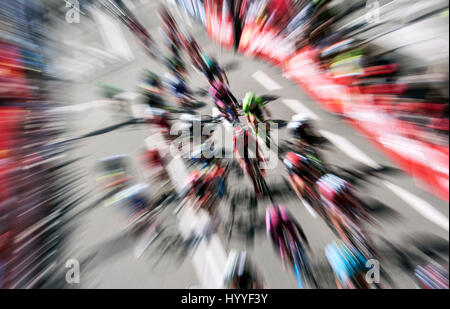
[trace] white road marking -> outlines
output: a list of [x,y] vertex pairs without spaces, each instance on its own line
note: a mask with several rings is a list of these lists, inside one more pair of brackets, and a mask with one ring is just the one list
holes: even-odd
[[300,113],[304,114],[310,118],[317,121],[320,120],[320,117],[309,109],[303,104],[297,100],[293,100],[287,99],[282,101],[295,113]]
[[430,204],[409,192],[387,181],[383,181],[384,185],[413,208],[424,217],[444,229],[448,232],[449,230],[449,219],[439,212],[433,207]]
[[282,87],[271,78],[265,73],[262,71],[256,71],[252,76],[256,81],[260,83],[263,87],[270,91],[283,89],[282,88]]
[[[226,264],[226,252],[217,234],[212,234],[209,240],[202,240],[194,253],[192,258],[194,268],[203,288],[223,288],[223,277]],[[204,211],[197,212],[188,206],[183,208],[177,216],[179,223],[180,232],[186,237],[192,236],[192,234],[204,234],[210,226],[211,220],[208,214]],[[179,158],[175,157],[167,167],[167,171],[173,183],[177,185],[177,190],[181,192],[189,176],[183,161]],[[146,105],[140,104],[132,104],[132,110],[135,117],[140,117],[146,113],[148,114],[152,112]],[[155,144],[155,139],[163,142],[164,138],[161,134],[155,134],[145,140],[148,149],[154,148]],[[137,255],[142,255],[142,249],[137,247]]]
[[93,16],[96,23],[99,27],[101,35],[108,52],[116,54],[129,61],[133,60],[134,56],[119,26],[107,15],[100,11],[96,9],[92,9]]
[[132,92],[123,92],[114,96],[114,99],[121,100],[130,101],[134,101],[141,97],[142,97],[142,95],[138,93]]
[[331,141],[334,145],[347,155],[352,158],[369,166],[375,168],[380,168],[381,166],[358,148],[346,139],[336,134],[327,131],[321,130],[321,134],[326,138]]
[[117,104],[117,101],[113,100],[94,100],[88,102],[71,105],[64,106],[60,107],[56,107],[52,109],[52,111],[57,112],[61,111],[62,112],[83,112],[96,108],[102,108],[109,105]]

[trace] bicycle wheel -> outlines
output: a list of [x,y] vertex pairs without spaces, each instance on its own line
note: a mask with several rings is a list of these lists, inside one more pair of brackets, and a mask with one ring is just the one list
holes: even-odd
[[299,261],[296,251],[294,243],[291,236],[287,234],[284,230],[283,235],[284,241],[286,245],[287,246],[288,246],[287,256],[292,265],[293,270],[296,277],[297,283],[300,289],[304,289],[304,285],[303,278],[301,268],[301,263],[298,263]]
[[317,282],[313,273],[311,265],[305,249],[302,244],[298,242],[294,242],[294,244],[296,248],[296,253],[298,260],[298,262],[301,266],[300,270],[302,271],[303,276],[305,283],[306,286],[309,287],[317,288],[318,286]]

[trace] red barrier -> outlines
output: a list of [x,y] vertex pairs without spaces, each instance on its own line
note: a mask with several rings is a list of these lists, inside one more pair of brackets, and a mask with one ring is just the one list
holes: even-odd
[[259,57],[271,63],[276,66],[282,66],[292,55],[295,51],[295,45],[286,38],[280,35],[280,31],[273,27],[262,27],[255,23],[247,23],[243,29],[239,48],[240,52],[252,57]]
[[0,41],[0,98],[11,99],[25,99],[30,97],[27,84],[25,80],[22,65],[19,59],[21,58],[20,49],[12,45]]
[[343,105],[351,103],[350,90],[348,87],[338,83],[329,76],[328,76],[326,72],[320,69],[320,65],[316,62],[316,53],[313,49],[306,47],[295,54],[284,64],[284,76],[293,80],[301,86],[304,90],[327,110],[334,113],[343,114]]

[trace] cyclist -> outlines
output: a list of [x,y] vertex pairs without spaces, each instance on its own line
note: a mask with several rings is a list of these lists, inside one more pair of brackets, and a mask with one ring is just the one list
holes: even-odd
[[140,85],[141,90],[147,99],[147,103],[150,107],[155,106],[160,106],[165,105],[164,101],[162,97],[163,90],[163,86],[160,77],[156,74],[146,69],[143,79],[143,84]]
[[353,221],[357,223],[361,220],[372,222],[368,215],[367,211],[359,200],[355,195],[353,191],[353,188],[350,183],[335,175],[331,174],[326,174],[317,181],[317,185],[323,201],[324,201],[326,206],[333,211],[336,210],[345,215]]
[[376,255],[377,251],[374,247],[364,231],[362,222],[365,221],[375,225],[375,223],[369,216],[361,201],[356,197],[350,184],[346,181],[332,174],[326,174],[317,181],[317,186],[326,211],[334,229],[345,242],[356,247],[367,256]]
[[102,159],[98,162],[97,169],[97,175],[96,180],[102,190],[109,189],[117,190],[122,189],[129,186],[135,176],[130,167],[130,160],[129,156],[125,155],[117,155],[115,156],[107,157]]
[[[292,217],[284,206],[280,205],[272,205],[267,208],[266,213],[266,231],[272,240],[273,244],[277,247],[280,253],[283,267],[286,255],[292,263],[295,257],[290,254],[291,250],[291,245],[287,242],[287,238],[291,238],[294,243],[302,247],[305,245],[310,251],[311,248],[305,234],[300,226]],[[305,257],[303,260],[308,268],[307,260]]]
[[231,251],[228,263],[229,268],[226,270],[225,281],[225,288],[236,289],[264,289],[264,283],[261,279],[255,268],[248,257],[246,252],[240,252],[238,255],[235,251]]
[[[252,136],[248,130],[241,127],[240,125],[235,128],[235,133],[233,139],[233,147],[236,158],[244,173],[248,173],[253,183],[256,193],[260,193],[258,187],[256,179],[256,175],[251,172],[253,170],[249,167],[251,163],[250,152],[251,150],[255,156],[256,162],[257,164],[263,162],[264,158],[262,154],[259,149],[257,140]],[[262,177],[264,175],[264,169],[260,169]]]
[[261,97],[257,96],[252,92],[248,92],[245,96],[243,100],[243,110],[246,118],[248,122],[254,129],[258,134],[258,122],[265,122],[264,114],[263,111],[265,111],[268,117],[271,117],[271,113],[265,107],[264,101]]
[[180,57],[174,56],[170,56],[165,58],[165,63],[169,71],[169,72],[178,77],[182,78],[187,74],[185,66],[183,62]]
[[293,188],[299,198],[305,198],[308,203],[315,208],[317,212],[321,213],[321,210],[316,207],[319,201],[316,185],[316,181],[322,176],[322,171],[316,168],[307,157],[289,151],[286,155],[283,161],[287,169],[289,176],[290,181]]
[[157,59],[157,52],[155,47],[155,43],[153,39],[148,32],[138,21],[134,15],[123,2],[123,0],[102,0],[103,5],[105,5],[107,9],[119,18],[137,37],[144,48],[153,58]]
[[162,89],[162,83],[160,77],[156,74],[149,70],[145,70],[145,75],[144,77],[145,83],[151,87],[159,90]]
[[209,91],[215,101],[219,101],[218,100],[222,101],[228,105],[235,107],[238,103],[237,99],[235,97],[230,90],[227,85],[221,82],[213,81],[211,84]]
[[365,275],[369,269],[366,266],[367,260],[355,247],[349,246],[341,241],[334,242],[326,247],[325,253],[330,264],[333,270],[336,283],[339,289],[367,289],[371,288],[365,279]]
[[[215,125],[212,123],[214,120],[210,121],[206,120],[201,117],[192,114],[186,113],[187,114],[182,114],[179,118],[180,121],[184,122],[185,126],[184,125],[185,132],[189,132],[189,136],[190,140],[194,142],[194,139],[200,137],[200,144],[203,144],[211,138],[214,132]],[[200,129],[197,133],[202,135],[197,135],[196,128]]]
[[313,145],[317,141],[317,137],[314,133],[311,120],[306,116],[299,114],[292,118],[291,122],[289,122],[287,127],[289,130],[294,140],[301,143],[305,143],[308,145]]
[[138,226],[135,225],[138,221],[149,213],[154,207],[150,200],[151,194],[150,188],[148,184],[140,183],[125,189],[116,194],[113,198],[112,205],[121,209],[125,214],[126,218],[124,224],[124,229],[130,227],[133,229]]
[[144,155],[144,164],[147,165],[148,169],[155,178],[160,181],[164,181],[167,180],[167,175],[165,167],[165,162],[163,158],[162,158],[160,154],[159,149],[155,148],[146,151]]
[[207,78],[208,81],[211,85],[215,78],[218,78],[221,83],[225,83],[229,85],[229,81],[227,76],[225,72],[220,66],[217,61],[217,60],[204,53],[202,56],[204,69],[203,68],[204,73]]
[[211,86],[209,90],[210,93],[213,98],[216,105],[226,119],[235,125],[238,121],[238,114],[236,106],[238,101],[236,99],[229,89],[224,83],[220,83],[216,81],[213,81]]
[[193,97],[191,93],[191,91],[185,80],[182,76],[175,74],[168,81],[168,85],[170,90],[172,94],[175,98],[178,104],[183,107],[184,106],[190,106],[193,102]]
[[174,56],[178,57],[180,56],[179,51],[181,47],[180,33],[177,25],[174,19],[163,5],[158,10],[158,14],[161,20],[161,24],[168,48],[169,48]]
[[217,204],[219,200],[225,196],[226,188],[226,168],[221,165],[220,161],[216,161],[216,164],[205,167],[201,170],[197,169],[191,173],[187,183],[185,192],[182,197],[189,201],[193,201],[197,209],[198,208],[202,208],[208,211],[212,217],[216,222],[216,226],[218,226],[218,220]]

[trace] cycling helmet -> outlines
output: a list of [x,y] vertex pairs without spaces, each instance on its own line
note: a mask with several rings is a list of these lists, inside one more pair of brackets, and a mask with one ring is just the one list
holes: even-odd
[[366,264],[367,260],[356,248],[347,246],[346,244],[341,241],[337,241],[339,242],[334,242],[327,246],[325,250],[325,253],[330,264],[338,280],[343,283],[361,273],[362,272],[367,270]]
[[300,124],[302,124],[306,123],[310,121],[309,117],[303,114],[297,114],[292,117],[292,122],[296,122]]
[[348,182],[342,179],[335,175],[331,174],[326,174],[320,178],[317,182],[318,187],[321,195],[330,201],[333,201],[336,196],[341,193],[345,191],[349,190],[350,186]]
[[302,122],[292,121],[288,123],[287,128],[290,131],[295,131],[299,129],[300,127],[301,129],[302,123],[300,123]]
[[245,96],[243,100],[243,109],[245,114],[248,114],[253,106],[256,100],[256,95],[252,92],[248,92]]

